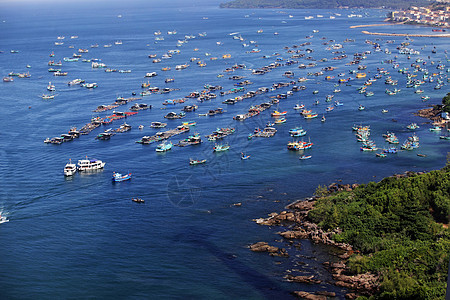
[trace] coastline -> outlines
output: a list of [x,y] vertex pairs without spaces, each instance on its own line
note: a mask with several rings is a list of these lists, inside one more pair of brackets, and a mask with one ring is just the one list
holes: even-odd
[[[298,200],[286,206],[284,210],[279,213],[274,212],[269,214],[267,218],[253,219],[258,225],[279,226],[284,229],[276,233],[283,238],[282,242],[287,246],[293,245],[298,249],[294,242],[307,239],[316,244],[322,244],[332,246],[338,249],[336,253],[329,252],[337,258],[337,262],[326,261],[321,264],[331,273],[333,280],[330,284],[347,289],[346,299],[355,299],[362,296],[369,297],[384,291],[383,285],[390,275],[381,270],[367,272],[354,270],[355,259],[362,259],[364,251],[359,251],[357,247],[343,242],[336,241],[333,237],[347,233],[338,227],[326,230],[322,228],[309,217],[309,213],[317,208],[316,203],[320,206],[320,201],[336,194],[352,192],[360,186],[356,184],[341,184],[333,183],[327,187],[318,188],[315,196]],[[271,246],[264,241],[250,245],[250,250],[256,252],[267,252],[272,256],[290,258],[285,249]],[[318,285],[323,281],[314,275],[304,276],[300,274],[296,276],[294,272],[299,270],[286,270],[287,274],[283,277],[286,281],[305,284]],[[292,291],[292,295],[306,299],[315,299],[326,300],[328,296],[334,297],[333,292],[315,290],[314,292],[300,291]],[[386,177],[382,181],[392,178],[392,180],[408,180],[417,176],[427,176],[433,172],[413,172],[407,171],[402,174],[396,174]],[[442,228],[448,228],[443,223]],[[376,255],[377,250],[371,254]]]
[[[345,299],[355,299],[361,296],[371,296],[379,290],[380,282],[380,274],[375,274],[367,272],[362,274],[353,275],[349,273],[348,260],[353,254],[359,252],[350,244],[337,242],[333,239],[333,235],[342,233],[342,230],[338,228],[330,231],[325,231],[317,224],[308,220],[308,213],[315,208],[316,201],[322,197],[313,196],[308,198],[297,200],[286,206],[284,210],[279,213],[273,212],[269,214],[267,218],[254,219],[253,221],[260,225],[271,226],[278,226],[283,227],[282,231],[277,232],[284,240],[285,244],[291,244],[296,240],[308,239],[315,244],[322,244],[334,247],[339,251],[334,254],[339,261],[335,262],[326,261],[321,264],[331,273],[334,282],[331,283],[338,287],[349,289],[349,293],[345,294]],[[266,242],[257,242],[249,246],[249,249],[254,252],[266,252],[273,256],[289,258],[286,249],[271,246]],[[308,284],[319,284],[323,281],[313,275],[305,276],[292,274],[294,270],[286,270],[288,274],[282,277],[289,282]],[[293,295],[301,298],[323,300],[335,296],[333,292],[323,291],[308,292],[307,291],[292,291]],[[333,183],[326,188],[331,193],[346,191],[351,191],[359,186],[358,184],[341,184]],[[397,177],[405,177],[412,173],[405,172],[405,175],[393,175]]]
[[404,34],[392,33],[388,33],[370,32],[365,30],[361,32],[368,35],[387,36],[398,36],[417,37],[433,37],[450,38],[450,34],[441,34],[437,35],[427,34]]

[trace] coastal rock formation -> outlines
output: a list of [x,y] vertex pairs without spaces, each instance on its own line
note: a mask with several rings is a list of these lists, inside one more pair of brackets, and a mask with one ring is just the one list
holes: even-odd
[[279,248],[274,246],[270,246],[267,242],[258,242],[249,246],[250,250],[256,252],[267,252],[272,256],[287,257],[289,256],[287,252],[284,248]]
[[441,117],[442,109],[442,107],[438,105],[436,105],[432,107],[419,110],[416,114],[415,112],[414,115],[429,119],[437,123],[441,123],[446,121]]
[[284,221],[293,222],[295,221],[295,216],[293,212],[290,212],[284,211],[278,214],[274,213],[269,214],[269,218],[264,219],[262,218],[253,220],[258,224],[263,225],[273,226],[274,225],[282,225],[280,224]]
[[310,300],[326,300],[327,298],[327,296],[323,295],[318,295],[302,291],[294,291],[292,294],[300,298]]
[[315,280],[313,275],[309,276],[296,276],[289,274],[284,277],[287,281],[300,283],[315,284],[320,284],[321,282],[320,280],[316,279]]
[[[316,243],[320,243],[337,247],[345,251],[338,256],[345,260],[354,254],[353,247],[348,244],[336,242],[332,237],[343,232],[339,227],[332,230],[325,231],[316,224],[311,222],[307,219],[309,211],[313,209],[316,202],[314,197],[305,200],[295,202],[286,207],[292,211],[283,211],[280,213],[272,213],[266,218],[262,218],[254,220],[257,224],[272,226],[276,225],[289,226],[289,230],[277,233],[291,244],[296,239],[309,239]],[[351,276],[345,261],[341,261],[337,263],[324,262],[324,266],[329,268],[335,281],[335,285],[349,289],[354,290],[356,293],[350,293],[345,296],[351,300],[360,295],[373,295],[379,288],[379,275],[368,273]],[[271,255],[282,255],[287,254],[285,249],[280,249],[277,247],[271,246],[264,242],[259,242],[250,246],[251,250],[257,252],[267,252]],[[312,276],[297,276],[289,274],[283,277],[290,282],[317,284],[322,282]],[[332,297],[331,294],[312,294],[300,291],[297,291],[292,293],[300,298],[309,299],[324,299],[328,296]],[[359,185],[352,185],[348,184],[344,185],[334,183],[328,187],[328,192],[341,191],[347,191],[355,188]],[[414,176],[406,173],[401,176]]]

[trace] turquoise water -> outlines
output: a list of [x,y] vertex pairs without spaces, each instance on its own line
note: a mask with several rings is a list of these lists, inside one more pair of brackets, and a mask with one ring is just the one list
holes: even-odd
[[[431,73],[438,71],[435,67],[440,60],[448,69],[445,50],[449,47],[448,39],[414,38],[409,46],[422,52],[409,60],[395,49],[404,39],[367,36],[348,26],[380,23],[387,12],[375,10],[300,10],[292,11],[266,10],[220,10],[215,3],[178,1],[166,4],[157,1],[106,4],[102,2],[80,6],[76,4],[1,4],[0,69],[3,78],[10,72],[30,72],[31,78],[14,78],[14,82],[1,84],[1,101],[0,162],[1,172],[0,207],[11,222],[0,224],[0,267],[4,272],[0,281],[0,297],[5,298],[123,298],[164,297],[178,298],[265,298],[286,297],[291,290],[328,289],[342,295],[345,291],[325,283],[318,287],[287,283],[282,280],[286,269],[294,266],[304,273],[330,278],[319,262],[329,259],[325,249],[303,240],[299,257],[288,260],[252,253],[245,247],[252,242],[277,240],[276,233],[251,221],[283,208],[289,202],[311,195],[319,184],[365,182],[409,170],[432,170],[443,166],[450,145],[428,130],[427,120],[411,115],[420,108],[439,103],[448,90],[448,84],[435,91],[433,82],[420,87],[430,98],[426,103],[406,85],[406,78],[382,60],[394,59],[403,67],[408,67],[417,58],[424,58]],[[205,139],[200,146],[176,147],[164,154],[155,153],[156,144],[141,145],[134,142],[158,131],[149,127],[151,122],[166,120],[162,117],[170,111],[180,112],[183,103],[162,109],[165,99],[179,99],[194,91],[202,91],[204,84],[221,85],[227,91],[235,84],[223,70],[237,63],[245,64],[247,69],[232,72],[254,82],[245,89],[249,90],[291,80],[281,76],[288,70],[294,71],[295,79],[334,65],[336,70],[298,84],[308,87],[255,117],[238,123],[232,117],[289,89],[284,88],[227,106],[221,103],[227,96],[200,103],[192,98],[184,104],[199,104],[199,110],[189,113],[183,121],[197,121],[190,133],[209,134],[218,127],[235,127],[237,132],[224,139],[232,147],[227,153],[212,153],[213,143]],[[96,115],[105,116],[111,113],[92,113],[98,105],[113,103],[117,96],[131,97],[133,92],[140,93],[146,72],[157,72],[158,76],[148,79],[153,86],[180,89],[167,94],[153,94],[136,102],[154,105],[151,110],[143,111],[125,121],[133,127],[131,131],[115,135],[108,141],[94,140],[95,135],[108,128],[118,128],[122,121],[116,121],[74,141],[57,146],[42,143],[44,139],[65,133],[73,126],[81,127]],[[384,67],[402,90],[397,96],[386,96],[383,77],[368,88],[375,96],[366,98],[355,90],[365,81],[361,79],[342,86],[334,98],[345,104],[325,114],[325,96],[332,93],[339,73],[357,68],[345,65],[355,52],[372,51],[364,61],[368,78],[376,73],[377,67]],[[362,153],[351,129],[354,123],[370,124],[373,138],[379,147],[387,147],[381,135],[388,130],[395,132],[402,143],[411,133],[405,126],[412,122],[419,123],[420,148],[379,159],[372,153]],[[262,76],[251,75],[251,70],[275,61],[277,57],[261,58],[278,51],[287,60],[284,47],[306,42],[312,44],[298,49],[311,48],[317,67],[299,70],[296,65],[280,67]],[[82,62],[63,62],[63,70],[69,73],[67,77],[55,77],[47,71],[49,55],[53,50],[55,62],[71,56],[80,48],[90,49],[82,58],[99,58],[113,69],[131,69],[131,73],[108,73]],[[69,158],[75,161],[87,156],[106,161],[106,168],[99,173],[64,178],[62,171]],[[292,140],[287,131],[294,126],[303,126],[314,147],[306,152],[312,159],[299,161],[299,154],[287,151],[286,144]],[[279,132],[272,138],[246,138],[257,127],[264,127],[274,109],[288,112],[286,124],[276,126]],[[306,121],[293,108],[298,102],[328,118],[324,124],[319,118]],[[381,27],[373,31],[430,33],[432,29],[401,25]],[[334,55],[322,43],[331,39],[343,45],[347,60],[331,60]],[[246,41],[255,40],[261,53],[245,53],[254,47],[245,47],[228,34],[238,32]],[[113,171],[134,173],[131,181],[112,185],[111,176]],[[154,65],[148,55],[153,53],[160,56],[173,48],[182,52]],[[98,83],[99,87],[92,90],[66,84],[76,78]],[[49,81],[55,84],[57,96],[52,100],[41,99]],[[222,106],[227,112],[210,118],[197,115]],[[206,165],[188,166],[189,158],[206,158]],[[191,57],[201,58],[208,66],[201,68],[189,61]],[[366,40],[378,41],[384,51],[376,52]],[[186,35],[196,35],[181,47],[175,45]],[[180,120],[167,120],[169,130],[181,124]],[[186,70],[175,71],[175,65],[190,63]],[[163,41],[155,41],[154,31],[162,31]],[[57,36],[65,36],[64,45],[56,46]],[[130,200],[138,196],[147,202],[141,205]],[[240,160],[241,151],[251,155],[250,160]],[[188,135],[184,134],[170,139],[174,144]],[[175,77],[175,83],[164,84],[165,77]],[[335,75],[335,80],[325,81],[324,75]],[[116,108],[125,112],[133,103]],[[308,64],[310,60],[301,57],[298,62]],[[163,66],[171,66],[171,71],[161,72]],[[223,54],[232,54],[230,59],[221,59]],[[170,30],[177,30],[177,35],[167,35]],[[358,112],[359,103],[367,108]],[[343,43],[348,37],[356,42]],[[387,47],[393,54],[384,54]],[[352,13],[362,16],[349,18]],[[328,62],[317,62],[326,57]]]

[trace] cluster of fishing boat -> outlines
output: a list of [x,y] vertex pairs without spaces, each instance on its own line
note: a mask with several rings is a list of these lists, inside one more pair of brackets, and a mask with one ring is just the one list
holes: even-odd
[[[390,53],[389,49],[382,49],[379,40],[365,42],[373,49],[350,55],[343,50],[344,46],[333,40],[322,39],[322,44],[327,46],[326,50],[333,54],[328,58],[334,61],[349,61],[344,65],[353,67],[346,72],[335,65],[324,65],[329,60],[325,58],[317,60],[312,56],[315,49],[311,46],[312,34],[305,43],[282,48],[289,57],[285,59],[280,52],[275,52],[271,55],[264,55],[263,60],[274,59],[269,63],[264,61],[261,66],[248,69],[245,64],[229,64],[225,61],[231,58],[230,53],[216,56],[204,53],[211,60],[224,59],[224,69],[217,77],[226,79],[224,74],[235,73],[227,79],[233,81],[233,87],[227,90],[220,85],[204,84],[201,91],[195,90],[177,99],[165,99],[161,104],[163,108],[176,106],[190,101],[195,103],[187,103],[180,112],[174,111],[168,112],[164,117],[169,123],[186,117],[187,113],[196,111],[201,104],[213,100],[218,96],[223,97],[233,94],[234,97],[223,100],[224,104],[233,105],[263,94],[275,92],[269,99],[258,105],[254,104],[244,113],[232,117],[239,122],[262,114],[265,110],[295,95],[296,92],[305,91],[307,87],[298,83],[310,81],[322,84],[322,88],[315,88],[312,92],[313,96],[306,96],[313,101],[313,105],[319,105],[319,100],[325,92],[326,106],[324,110],[327,115],[343,105],[342,100],[338,99],[341,91],[357,82],[365,82],[358,89],[359,93],[369,98],[375,94],[367,89],[384,77],[385,85],[398,86],[398,80],[392,78],[384,68],[378,67],[376,73],[371,73],[363,63],[366,58],[376,52]],[[430,82],[436,82],[438,86],[444,86],[444,72],[445,64],[440,62],[436,66],[438,71],[434,72],[427,70],[423,60],[418,58],[408,67],[402,67],[396,60],[386,60],[381,63],[393,68],[406,77],[406,87],[416,88],[415,94],[421,94],[425,92],[418,87]],[[136,115],[138,111],[151,109],[152,105],[137,102],[126,112],[114,111],[112,115],[101,117],[94,117],[80,130],[73,128],[66,134],[44,141],[55,145],[70,141],[103,125],[109,125],[114,121]],[[146,144],[157,142],[156,152],[166,152],[177,146],[199,145],[202,141],[199,133],[195,133],[176,143],[167,140],[175,135],[187,133],[196,122],[184,122],[175,128],[142,137],[137,143]],[[248,134],[248,139],[255,137],[271,137],[287,123],[288,112],[277,108],[269,114],[273,118],[263,130],[258,128]],[[238,74],[247,72],[251,76],[259,76],[285,68],[293,68],[285,71],[282,76],[288,78],[289,82],[276,82],[271,85],[251,88],[255,81]],[[167,94],[177,90],[169,87],[159,88],[149,83],[161,76],[152,70],[143,74],[147,81],[140,84],[141,92],[133,92],[133,97],[137,94],[144,96]],[[180,47],[198,37],[207,36],[205,33],[200,35],[187,35],[177,41],[175,49],[169,50],[161,56],[154,54],[147,55],[155,64],[169,61],[173,56],[181,54]],[[362,143],[361,151],[378,151],[377,145],[370,138],[370,129],[367,125],[355,128],[357,140]],[[202,68],[207,66],[201,58],[191,57],[188,63],[172,65],[166,64],[160,70],[167,75],[172,69],[188,73],[195,63]],[[128,98],[118,97],[114,103],[107,105],[100,105],[93,111],[100,114],[141,98]],[[118,129],[109,128],[95,137],[99,140],[107,140],[117,133],[129,131],[132,126],[124,122]],[[128,73],[132,70],[118,70],[107,65],[99,59],[83,59],[82,61],[91,63],[91,68],[112,72]],[[217,129],[205,137],[210,141],[215,142],[233,133],[235,129],[231,127]],[[296,114],[307,120],[318,118],[319,114],[311,109],[307,109],[303,103],[295,106]],[[232,39],[244,47],[254,45],[255,49],[248,53],[256,53],[260,51],[256,41],[248,40],[239,33],[231,35]],[[288,150],[301,151],[311,148],[314,143],[301,141],[292,141],[287,144]],[[62,62],[58,62],[53,58],[49,63],[49,72],[63,76],[68,74],[60,69]],[[421,53],[410,48],[408,43],[402,43],[398,48],[398,53],[410,57]],[[77,53],[70,57],[63,58],[63,62],[77,62],[82,54],[90,52],[86,47],[80,47]],[[81,79],[75,79],[68,82],[69,86],[79,85],[92,89],[97,87],[97,83],[87,83]],[[306,131],[300,125],[289,130],[289,134],[294,138],[306,136]],[[197,116],[210,116],[226,113],[221,107],[203,112]],[[216,144],[213,148],[214,153],[229,150],[229,144]],[[418,138],[412,137],[408,144],[404,143],[405,149],[418,147]],[[385,137],[388,143],[397,144],[399,139],[392,132]],[[398,94],[401,90],[397,87],[385,90],[388,95]],[[164,128],[168,123],[152,122],[151,128]],[[157,43],[165,39],[159,30],[155,35]],[[50,81],[47,89],[52,93],[56,91],[56,87]],[[306,76],[294,79],[297,72],[305,72]],[[199,160],[190,160],[190,164],[199,164],[207,161]],[[174,78],[165,78],[165,83],[173,85]],[[57,94],[44,95],[43,99],[53,99]],[[359,105],[358,110],[364,110],[371,104]],[[327,93],[326,88],[334,82],[335,84]],[[167,35],[176,35],[177,31],[169,31]],[[324,64],[320,70],[314,70],[319,64]],[[423,72],[421,80],[417,79],[419,72]],[[302,154],[301,159],[311,158]],[[348,39],[343,44],[355,41]],[[286,88],[290,90],[283,92],[279,91]],[[121,45],[122,41],[117,41],[116,45]],[[323,114],[322,123],[326,120]],[[430,98],[422,96],[422,100]],[[310,72],[303,71],[310,68]],[[138,127],[143,130],[144,125]]]

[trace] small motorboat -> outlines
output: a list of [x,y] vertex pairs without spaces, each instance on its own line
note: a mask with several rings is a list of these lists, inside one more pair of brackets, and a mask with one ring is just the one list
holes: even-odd
[[299,157],[300,160],[304,160],[309,159],[313,156],[310,155],[306,156],[308,155],[303,155]]
[[123,181],[130,180],[132,175],[131,173],[125,174],[124,175],[120,173],[113,172],[113,178],[112,176],[113,182],[119,182]]
[[159,144],[155,150],[157,152],[166,152],[170,150],[171,150],[172,146],[173,146],[172,142],[164,142],[160,144]]
[[213,147],[213,152],[220,152],[229,150],[230,146],[226,144],[224,145],[216,144],[214,148]]
[[247,155],[242,152],[241,153],[241,160],[246,160],[250,158],[250,155]]
[[146,203],[144,202],[146,201],[141,198],[132,198],[132,201],[138,203]]
[[2,216],[0,212],[0,225],[2,223],[9,222],[9,221],[6,216]]
[[189,164],[190,165],[196,165],[206,163],[206,159],[200,160],[190,159]]

